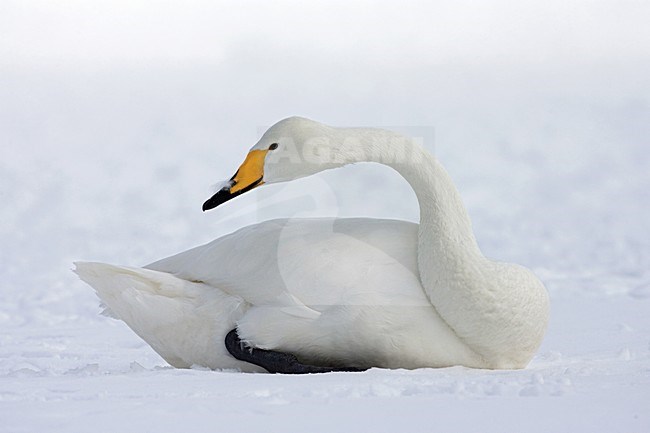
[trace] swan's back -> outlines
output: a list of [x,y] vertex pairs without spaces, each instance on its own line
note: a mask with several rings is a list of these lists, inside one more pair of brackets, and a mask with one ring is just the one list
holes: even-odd
[[464,344],[440,317],[430,303],[420,283],[417,267],[417,224],[401,221],[356,218],[352,219],[298,219],[269,221],[245,228],[207,244],[151,264],[148,269],[171,273],[180,279],[200,282],[246,301],[251,307],[237,323],[239,335],[252,346],[289,352],[315,364],[399,368],[436,367],[460,364],[477,367],[484,366],[483,360]]
[[255,305],[283,303],[285,294],[290,294],[301,302],[317,310],[326,305],[368,303],[429,304],[420,284],[417,269],[417,224],[401,221],[357,218],[345,219],[318,218],[314,219],[284,219],[268,221],[245,228],[207,244],[150,264],[147,268],[170,273],[189,281],[200,281],[238,296]]
[[[186,367],[187,361],[178,361],[177,352],[213,368],[232,368],[234,359],[226,359],[222,342],[226,332],[236,326],[240,337],[254,347],[290,352],[313,364],[397,368],[439,367],[459,364],[484,368],[484,361],[461,341],[432,307],[420,283],[417,268],[417,225],[407,221],[360,219],[313,219],[275,220],[248,227],[204,245],[151,264],[139,274],[136,269],[95,264],[78,269],[81,276],[98,290],[100,296],[112,310],[173,365]],[[162,322],[153,318],[140,320],[138,314],[160,315],[162,304],[171,306],[165,313],[174,318],[163,336],[158,326]],[[212,335],[193,339],[202,348],[177,350],[188,337],[203,326],[211,328]],[[165,284],[180,288],[180,294],[160,293],[161,277]],[[223,301],[219,305],[205,306],[203,299],[212,299],[210,292]],[[186,310],[173,311],[174,306],[186,306]],[[180,324],[185,331],[177,333]]]

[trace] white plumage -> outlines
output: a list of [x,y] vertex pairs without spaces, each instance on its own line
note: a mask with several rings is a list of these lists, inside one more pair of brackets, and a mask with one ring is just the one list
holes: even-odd
[[531,272],[521,267],[484,259],[475,242],[468,217],[457,192],[443,168],[430,154],[404,137],[388,131],[356,128],[334,128],[302,118],[289,118],[271,127],[254,147],[235,178],[220,193],[229,194],[248,185],[286,181],[353,162],[372,161],[392,166],[412,185],[420,203],[421,224],[366,218],[273,220],[250,226],[210,243],[148,265],[143,269],[92,263],[77,263],[76,272],[95,289],[115,317],[124,321],[174,367],[187,367],[194,364],[215,368],[238,368],[244,371],[261,371],[259,367],[231,358],[223,344],[225,333],[236,327],[241,338],[253,346],[292,353],[311,364],[398,368],[438,367],[456,365],[485,368],[524,368],[540,345],[548,319],[548,300],[545,288]]

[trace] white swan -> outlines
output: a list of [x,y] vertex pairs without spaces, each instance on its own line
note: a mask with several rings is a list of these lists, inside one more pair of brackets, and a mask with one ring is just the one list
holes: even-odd
[[396,368],[439,367],[457,365],[481,368],[525,368],[541,343],[548,320],[548,295],[542,283],[527,268],[486,259],[478,248],[466,210],[448,174],[434,157],[405,137],[389,131],[366,128],[335,128],[295,116],[273,125],[253,147],[235,176],[203,206],[207,210],[262,184],[287,181],[351,163],[366,161],[382,163],[394,168],[410,183],[420,203],[420,225],[401,221],[358,218],[275,220],[250,226],[207,244],[148,265],[143,269],[95,263],[77,263],[76,273],[93,287],[111,314],[125,322],[170,364],[177,367],[200,365],[215,369],[236,368],[246,371],[264,371],[259,367],[235,359],[226,351],[223,341],[227,332],[236,327],[240,337],[252,346],[292,353],[311,364]]

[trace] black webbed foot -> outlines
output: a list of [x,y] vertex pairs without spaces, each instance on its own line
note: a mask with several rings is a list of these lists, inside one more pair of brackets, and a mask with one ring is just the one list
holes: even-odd
[[354,372],[365,371],[365,369],[353,367],[330,367],[314,366],[300,363],[296,357],[290,354],[276,351],[252,348],[242,342],[237,333],[236,329],[232,329],[225,337],[225,345],[229,353],[236,359],[254,364],[264,368],[271,373],[292,374],[324,373],[329,372]]

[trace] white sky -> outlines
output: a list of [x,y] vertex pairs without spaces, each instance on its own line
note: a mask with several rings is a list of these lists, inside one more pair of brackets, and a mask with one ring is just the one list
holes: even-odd
[[3,63],[17,65],[64,63],[70,66],[171,61],[219,62],[251,45],[281,54],[283,50],[298,50],[309,56],[326,56],[338,61],[364,61],[406,65],[440,62],[475,65],[503,65],[515,63],[529,67],[570,64],[597,65],[611,63],[647,66],[650,55],[650,1],[503,1],[407,2],[374,2],[364,1],[342,2],[233,2],[197,1],[171,2],[120,1],[61,1],[3,0],[0,4],[0,57]]

